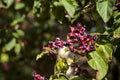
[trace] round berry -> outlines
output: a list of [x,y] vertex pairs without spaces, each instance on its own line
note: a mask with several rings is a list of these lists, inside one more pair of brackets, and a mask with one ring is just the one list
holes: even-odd
[[32,74],[32,78],[34,78],[34,74]]
[[90,34],[87,34],[88,39],[90,36]]
[[42,79],[42,80],[46,80],[44,76]]
[[77,23],[77,27],[79,28],[83,26],[82,25],[79,21],[79,23]]
[[83,48],[84,49],[87,47],[84,45]]
[[79,30],[75,30],[75,33],[79,33]]
[[70,43],[66,42],[65,41],[64,46],[68,46],[69,44]]
[[58,46],[55,46],[54,49],[58,49]]
[[49,41],[49,44],[52,45],[53,43],[53,41]]
[[115,6],[118,7],[119,5],[120,4],[116,3]]
[[80,35],[84,35],[83,31],[82,33],[81,31]]
[[90,48],[93,49],[95,47],[92,45],[90,45]]
[[96,39],[96,37],[93,37],[94,42]]
[[86,25],[83,25],[84,28],[86,28]]

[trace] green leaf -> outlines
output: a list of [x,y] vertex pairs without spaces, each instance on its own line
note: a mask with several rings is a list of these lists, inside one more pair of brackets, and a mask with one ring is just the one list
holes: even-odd
[[64,59],[61,59],[57,61],[56,66],[57,70],[62,71],[64,71],[68,69],[68,67],[66,59],[62,58]]
[[17,10],[21,9],[25,7],[25,4],[21,2],[20,3],[16,3],[15,6],[16,11]]
[[110,18],[112,14],[112,10],[113,12],[112,7],[112,3],[110,1],[106,0],[107,1],[101,1],[97,2],[96,6],[97,8],[97,10],[99,14],[102,18],[104,22],[107,22]]
[[61,76],[60,75],[59,80],[68,80],[67,77],[63,76]]
[[24,31],[19,29],[17,29],[16,32],[13,32],[12,35],[17,38],[21,37],[19,36],[24,36]]
[[69,80],[92,80],[90,79],[89,79],[83,76],[74,76]]
[[15,17],[13,21],[11,22],[11,26],[14,26],[19,23],[24,21],[24,18],[18,13],[19,14],[15,14],[15,16],[13,17]]
[[3,0],[7,5],[8,8],[13,4],[14,0]]
[[8,62],[9,58],[9,55],[5,53],[2,53],[0,57],[1,57],[1,60],[0,60],[3,64],[3,62]]
[[20,53],[21,48],[20,44],[16,44],[14,50],[17,55]]
[[98,70],[97,78],[98,80],[102,80],[104,78],[107,73],[108,69],[108,64],[104,58],[104,56],[100,55],[105,53],[100,53],[96,51],[92,51],[94,52],[90,52],[89,55],[91,57],[88,57],[88,63],[93,69]]
[[69,80],[65,75],[57,74],[50,76],[49,80]]
[[40,59],[41,58],[45,55],[49,53],[49,51],[44,51],[46,52],[41,52],[41,53],[37,55],[36,60]]
[[63,5],[66,10],[71,17],[73,17],[75,13],[76,8],[78,5],[76,1],[77,0],[60,0],[60,1]]
[[119,27],[116,29],[115,30],[113,33],[113,37],[116,38],[120,38],[120,27]]
[[112,59],[112,54],[114,49],[111,47],[114,45],[110,44],[106,44],[104,45],[100,45],[99,47],[99,51],[100,49],[102,53],[103,51],[103,55],[104,55],[106,60],[109,61],[113,60]]
[[6,49],[4,50],[9,51],[14,48],[14,47],[16,43],[16,39],[14,38],[8,43],[7,43],[3,49]]
[[40,17],[40,8],[42,4],[41,4],[40,0],[34,0],[33,11],[34,14],[38,17]]

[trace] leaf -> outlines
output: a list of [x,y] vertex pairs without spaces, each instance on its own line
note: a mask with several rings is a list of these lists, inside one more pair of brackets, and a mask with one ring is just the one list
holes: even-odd
[[5,53],[2,53],[0,57],[1,57],[1,60],[0,60],[3,64],[3,62],[8,62],[9,58],[9,55]]
[[20,53],[21,48],[20,44],[16,44],[14,50],[17,55]]
[[24,18],[23,18],[19,13],[15,14],[14,18],[15,17],[13,21],[11,22],[11,26],[15,26],[17,24],[21,22],[24,22]]
[[7,43],[3,49],[6,49],[4,50],[9,51],[14,48],[14,47],[16,43],[16,39],[14,38],[8,43]]
[[91,57],[88,57],[88,63],[93,69],[98,70],[97,78],[98,80],[102,80],[105,76],[107,74],[108,68],[108,63],[105,61],[104,56],[102,56],[100,55],[105,53],[100,53],[100,54],[96,51],[92,51],[94,52],[90,52],[89,55]]
[[15,3],[15,9],[17,10],[21,9],[25,7],[25,4],[21,2],[17,3]]
[[90,79],[89,79],[83,76],[74,76],[69,80],[92,80]]
[[8,8],[13,4],[14,0],[3,0],[6,4],[7,6],[6,7]]
[[66,59],[63,58],[63,59],[58,60],[56,64],[56,66],[57,70],[62,71],[68,70],[67,69],[68,67]]
[[21,37],[19,36],[24,36],[24,31],[19,29],[17,29],[16,32],[13,32],[12,35],[17,38]]
[[41,58],[45,55],[49,53],[49,51],[44,51],[46,52],[41,52],[41,53],[37,55],[36,60],[40,59]]
[[114,45],[110,44],[104,44],[106,45],[101,45],[100,44],[99,49],[101,49],[104,54],[107,61],[111,61],[112,57],[113,49],[114,48],[110,47]]
[[38,17],[40,17],[40,8],[42,4],[41,4],[40,0],[34,0],[33,11],[34,14]]
[[62,75],[62,76],[59,77],[59,80],[68,80],[67,77],[66,77]]
[[108,21],[110,18],[112,14],[112,10],[113,12],[112,7],[112,3],[110,1],[106,0],[107,1],[101,1],[97,2],[96,6],[97,8],[97,10],[99,14],[102,18],[104,22],[108,22]]
[[120,38],[120,27],[119,27],[116,29],[115,30],[113,33],[113,37],[116,38]]
[[63,5],[66,10],[71,17],[73,17],[74,16],[76,7],[78,6],[76,0],[60,0],[60,1]]
[[69,80],[65,75],[57,74],[50,76],[49,80]]

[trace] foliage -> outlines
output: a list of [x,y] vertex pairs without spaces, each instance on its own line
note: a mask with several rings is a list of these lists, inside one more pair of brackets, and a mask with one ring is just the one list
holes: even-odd
[[[38,72],[42,75],[51,80],[78,80],[99,80],[106,79],[111,80],[111,77],[109,77],[109,71],[111,63],[114,57],[119,61],[120,59],[117,55],[119,55],[120,31],[120,7],[119,0],[0,0],[0,65],[0,80],[32,80],[31,75],[34,71]],[[69,25],[76,26],[77,22],[81,22],[85,27],[86,31],[84,35],[88,34],[91,36],[97,35],[94,45],[95,50],[86,50],[83,54],[81,49],[76,52],[72,51],[68,45],[67,48],[63,49],[59,48],[60,49],[53,50],[48,46],[46,51],[42,51],[40,48],[48,43],[48,41],[53,40],[59,36],[63,41],[67,41],[69,37],[65,37],[69,31],[67,26]],[[70,69],[74,69],[73,74],[66,74]],[[59,51],[63,51],[62,55],[63,56],[59,55]],[[49,52],[53,53],[52,56]],[[69,55],[69,57],[65,56]],[[34,60],[36,59],[39,61]]]

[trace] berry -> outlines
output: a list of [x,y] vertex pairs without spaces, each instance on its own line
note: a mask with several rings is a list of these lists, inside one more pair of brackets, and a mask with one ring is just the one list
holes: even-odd
[[92,45],[90,45],[90,48],[93,49],[95,47]]
[[96,37],[93,37],[94,42],[96,39]]
[[34,78],[34,74],[32,74],[32,78]]
[[54,49],[58,49],[58,46],[55,46]]
[[76,24],[78,25],[75,25],[79,28],[83,26],[82,25],[79,21],[79,23]]
[[66,42],[65,41],[64,46],[68,46],[69,44],[70,43]]
[[52,45],[53,43],[53,41],[49,41],[49,44]]
[[83,25],[84,28],[86,28],[86,25]]
[[119,5],[120,4],[116,3],[115,6],[118,7]]
[[87,46],[83,46],[83,49],[87,48],[85,47]]
[[87,34],[88,39],[90,36],[90,34]]
[[84,35],[83,31],[82,33],[81,31],[80,35]]
[[46,80],[43,76],[42,80]]
[[79,30],[75,30],[75,33],[79,33]]

